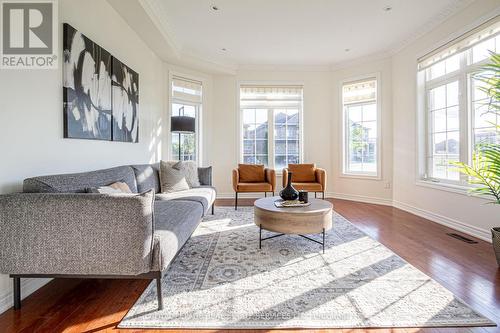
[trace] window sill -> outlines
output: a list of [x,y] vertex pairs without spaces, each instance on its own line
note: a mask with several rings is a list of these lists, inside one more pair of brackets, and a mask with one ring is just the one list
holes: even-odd
[[379,181],[383,179],[381,177],[380,175],[370,174],[365,174],[347,173],[341,173],[340,177],[343,178],[352,178],[356,179],[373,180]]
[[470,188],[469,186],[465,185],[452,184],[450,183],[435,181],[423,179],[420,179],[416,181],[416,185],[435,189],[449,192],[464,195],[470,196],[468,192]]

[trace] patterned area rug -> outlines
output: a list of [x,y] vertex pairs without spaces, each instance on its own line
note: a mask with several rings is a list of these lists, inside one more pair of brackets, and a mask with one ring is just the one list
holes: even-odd
[[[326,253],[322,254],[320,245],[297,236],[287,235],[264,241],[259,251],[259,232],[253,221],[253,207],[240,208],[237,212],[228,207],[216,208],[217,215],[205,218],[163,278],[164,309],[157,312],[156,289],[152,282],[118,326],[122,328],[215,328],[220,329],[299,328],[415,327],[470,326],[486,326],[495,324],[473,310],[447,290],[385,247],[362,232],[340,215],[334,213],[334,227],[327,234]],[[263,233],[263,237],[271,235],[270,231]]]

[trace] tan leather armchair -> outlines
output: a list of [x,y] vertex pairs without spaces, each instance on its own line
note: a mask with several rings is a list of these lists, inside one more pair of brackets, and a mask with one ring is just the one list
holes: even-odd
[[267,168],[263,165],[243,164],[239,164],[237,168],[232,170],[232,181],[233,189],[235,192],[235,210],[237,210],[238,194],[239,193],[264,192],[266,197],[268,192],[272,192],[273,196],[276,188],[276,179],[275,170]]
[[315,167],[315,164],[289,164],[288,167],[283,169],[283,187],[287,186],[288,174],[290,171],[292,174],[292,186],[298,190],[302,190],[315,193],[315,197],[317,197],[317,192],[321,192],[323,200],[325,198],[326,182],[326,172],[324,169]]

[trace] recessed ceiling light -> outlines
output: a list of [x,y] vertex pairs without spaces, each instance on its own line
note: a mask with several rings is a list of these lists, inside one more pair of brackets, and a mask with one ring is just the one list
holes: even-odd
[[211,5],[211,7],[210,8],[214,11],[219,11],[219,7],[216,5]]
[[347,48],[343,51],[348,52],[351,50],[348,48]]
[[383,9],[383,11],[388,12],[392,10],[392,6],[385,6]]
[[221,48],[221,50],[225,52],[226,51],[228,50],[225,48]]

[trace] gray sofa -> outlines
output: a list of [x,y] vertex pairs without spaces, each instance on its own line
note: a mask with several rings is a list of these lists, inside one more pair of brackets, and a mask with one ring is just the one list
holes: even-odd
[[[161,286],[162,274],[197,227],[204,215],[213,209],[216,193],[212,186],[211,167],[198,169],[201,186],[185,191],[167,194],[160,193],[159,164],[123,166],[83,173],[45,176],[26,179],[23,185],[23,193],[0,195],[0,273],[11,275],[14,285],[14,309],[21,307],[20,278],[25,277],[129,278],[156,279],[158,295],[158,308],[162,309]],[[125,182],[136,195],[124,194],[85,194],[86,189],[110,184],[118,181]]]

